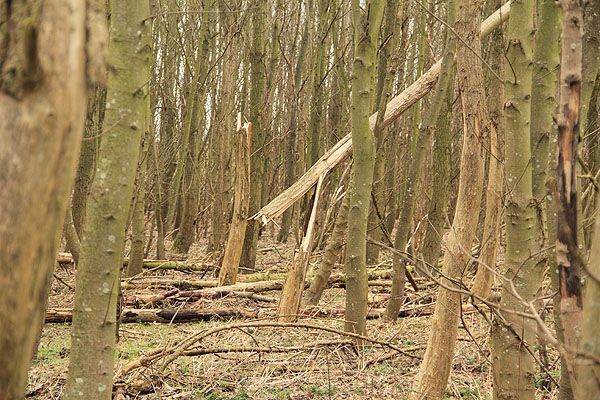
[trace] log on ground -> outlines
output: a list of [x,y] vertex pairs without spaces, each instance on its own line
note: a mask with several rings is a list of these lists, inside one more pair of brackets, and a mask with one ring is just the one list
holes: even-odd
[[[258,314],[254,311],[241,308],[212,308],[199,310],[189,309],[181,310],[159,309],[124,309],[121,314],[121,323],[135,323],[144,322],[167,323],[183,323],[197,321],[219,320],[223,319],[242,318],[256,318]],[[61,323],[72,322],[72,318],[73,314],[71,309],[49,309],[46,314],[45,323]]]

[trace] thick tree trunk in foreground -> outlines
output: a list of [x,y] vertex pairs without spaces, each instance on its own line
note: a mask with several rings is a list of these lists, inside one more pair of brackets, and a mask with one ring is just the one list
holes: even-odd
[[[0,277],[0,396],[3,400],[23,398],[27,382],[27,373],[41,329],[55,256],[72,181],[84,123],[86,99],[86,3],[80,0],[39,0],[24,2],[2,2],[0,16]],[[100,49],[92,56],[100,56]]]
[[[460,0],[456,25],[456,33],[470,44],[471,50],[460,41],[457,46],[457,76],[463,112],[464,135],[460,169],[460,177],[455,215],[446,243],[443,260],[443,275],[451,279],[460,279],[470,260],[469,251],[475,238],[479,215],[472,211],[479,209],[483,190],[484,166],[484,155],[483,146],[490,134],[490,123],[484,84],[482,63],[473,53],[481,54],[481,42],[479,32],[479,22],[482,12],[483,4],[482,0]],[[458,330],[461,302],[461,295],[440,286],[426,352],[419,370],[411,399],[439,399],[443,397],[450,372]],[[446,281],[450,286],[455,284]]]
[[[534,0],[524,0],[512,3],[507,32],[507,66],[505,70],[505,102],[504,109],[506,136],[505,158],[506,192],[506,246],[504,276],[507,280],[502,283],[501,308],[507,310],[523,311],[527,309],[512,293],[513,286],[524,300],[531,301],[535,297],[540,284],[534,261],[530,256],[534,247],[534,229],[535,215],[533,206],[530,134],[530,126],[533,60],[533,22]],[[533,359],[526,346],[533,346],[536,339],[536,327],[533,321],[507,311],[502,313],[505,321],[494,321],[491,343],[494,374],[494,398],[511,400],[513,399],[526,400],[535,399],[535,375]]]
[[109,46],[109,68],[106,120],[106,125],[112,128],[103,135],[97,170],[88,203],[81,257],[76,277],[72,339],[69,369],[64,395],[65,399],[110,399],[112,394],[118,285],[128,212],[130,207],[141,139],[145,125],[146,101],[151,51],[149,41],[150,37],[149,2],[132,0],[128,1],[111,2],[111,32]]
[[346,298],[345,327],[346,331],[366,335],[367,287],[366,262],[366,240],[369,206],[371,202],[371,195],[375,156],[374,139],[369,123],[369,113],[372,108],[374,90],[373,79],[376,66],[379,30],[386,0],[367,0],[364,8],[361,7],[358,0],[352,0],[352,16],[354,35],[354,60],[352,66],[352,95],[351,118],[352,122],[353,162],[348,193],[348,202],[349,206],[345,269],[347,282],[346,287]]

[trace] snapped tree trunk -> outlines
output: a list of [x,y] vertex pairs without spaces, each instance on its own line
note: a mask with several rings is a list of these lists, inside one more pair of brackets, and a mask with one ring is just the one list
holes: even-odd
[[279,305],[278,314],[279,320],[283,322],[291,322],[296,320],[304,288],[305,279],[313,244],[315,225],[322,185],[324,177],[320,178],[315,191],[313,204],[307,229],[299,248],[296,252],[293,259],[291,267],[287,274]]
[[250,152],[252,129],[251,123],[248,123],[244,128],[239,127],[237,131],[237,143],[235,167],[236,175],[235,182],[234,205],[233,212],[223,259],[219,275],[219,285],[231,285],[236,283],[238,270],[239,266],[247,223],[249,202],[250,176]]

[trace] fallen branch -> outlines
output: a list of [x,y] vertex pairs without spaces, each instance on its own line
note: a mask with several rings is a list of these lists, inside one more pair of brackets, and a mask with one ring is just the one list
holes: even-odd
[[[286,273],[277,273],[273,274],[265,273],[255,273],[257,274],[243,275],[239,276],[239,282],[234,285],[222,286],[218,287],[218,281],[214,280],[207,281],[201,280],[188,280],[166,279],[160,277],[157,279],[148,278],[138,279],[135,278],[122,282],[122,289],[146,288],[152,286],[173,287],[184,290],[189,289],[195,289],[214,288],[218,291],[222,288],[232,291],[252,291],[256,292],[282,289],[279,284],[265,285],[264,289],[261,289],[264,282],[283,282],[286,277]],[[368,269],[368,278],[371,286],[387,286],[389,281],[383,280],[391,278],[392,269]],[[345,283],[345,276],[342,272],[331,275],[328,281],[329,285],[340,287]],[[306,280],[311,280],[314,274],[308,274]]]
[[249,322],[220,326],[198,332],[181,341],[175,345],[170,347],[164,347],[153,350],[146,355],[124,366],[122,370],[117,373],[115,379],[122,379],[123,376],[136,369],[147,366],[161,358],[166,357],[166,359],[161,367],[163,369],[177,358],[187,351],[194,349],[190,348],[196,343],[201,341],[207,337],[223,331],[235,329],[252,328],[293,328],[310,329],[324,331],[347,337],[361,339],[366,342],[379,345],[386,347],[411,358],[420,358],[389,342],[331,328],[308,323],[290,323],[266,321]]
[[[304,316],[316,318],[316,317],[329,318],[339,318],[345,315],[345,308],[336,308],[326,309],[318,307],[310,307],[302,310],[302,315]],[[425,304],[401,310],[398,317],[401,318],[430,316],[434,314],[435,304]],[[367,311],[367,319],[378,319],[384,317],[385,313],[385,308],[372,308]],[[471,304],[465,304],[463,307],[463,314],[467,314],[475,312],[477,311]]]
[[181,291],[177,289],[173,289],[171,290],[160,294],[152,295],[134,295],[125,297],[124,302],[125,306],[136,307],[145,306],[155,304],[167,300],[171,300],[177,302],[183,301],[188,302],[195,301],[201,298],[206,299],[213,299],[227,297],[231,296],[245,298],[263,302],[275,303],[278,301],[276,298],[257,294],[252,292],[228,291],[205,290],[189,291]]
[[[121,316],[121,323],[137,323],[144,322],[167,323],[182,323],[196,321],[201,321],[236,318],[257,318],[256,312],[240,308],[215,308],[213,309],[191,310],[190,309],[180,310],[154,309],[123,309]],[[73,314],[71,309],[50,309],[46,311],[45,323],[61,323],[72,322],[72,318]]]
[[[164,270],[191,271],[206,271],[214,267],[214,265],[210,264],[182,262],[178,261],[146,259],[143,262],[143,268],[147,269]],[[60,264],[73,264],[74,261],[71,253],[61,253],[63,252],[57,254],[56,261]],[[129,259],[124,257],[123,262],[124,266],[128,265]]]

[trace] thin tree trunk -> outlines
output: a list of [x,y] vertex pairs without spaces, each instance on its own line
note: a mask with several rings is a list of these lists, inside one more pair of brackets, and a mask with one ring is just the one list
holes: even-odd
[[317,305],[320,300],[336,261],[338,260],[343,248],[348,224],[348,196],[345,194],[343,199],[336,218],[332,234],[327,244],[322,260],[310,286],[306,293],[305,297],[307,305]]
[[[511,14],[506,35],[508,46],[506,55],[507,61],[504,78],[505,82],[505,103],[504,110],[506,134],[505,160],[506,188],[506,243],[504,277],[500,304],[502,309],[520,311],[527,309],[512,292],[513,286],[525,301],[532,301],[540,287],[539,274],[535,270],[535,262],[530,256],[534,247],[534,232],[535,212],[533,206],[530,130],[533,59],[533,22],[534,4],[532,0],[511,3]],[[526,346],[534,346],[536,331],[535,322],[507,311],[503,315],[504,321],[494,321],[491,342],[494,379],[494,399],[527,400],[535,398],[535,376],[533,359]]]
[[[482,62],[473,52],[481,55],[481,45],[479,23],[482,14],[483,0],[460,0],[458,6],[458,13],[455,33],[469,43],[470,49],[461,42],[457,46],[456,60],[458,84],[461,96],[464,130],[464,134],[460,168],[460,177],[457,201],[453,223],[446,241],[442,269],[445,282],[452,286],[456,285],[449,280],[460,279],[470,262],[470,250],[476,235],[479,213],[472,211],[480,208],[482,196],[484,173],[484,157],[483,144],[489,139],[491,127],[484,85]],[[427,348],[419,370],[411,399],[438,399],[443,397],[450,373],[458,331],[458,324],[461,311],[461,295],[440,286],[433,317]]]
[[[262,204],[262,186],[266,184],[265,180],[264,161],[266,156],[263,148],[265,135],[264,130],[264,118],[265,66],[265,29],[268,2],[259,0],[254,8],[252,18],[252,42],[250,52],[251,85],[250,90],[250,121],[253,125],[252,130],[251,156],[250,163],[251,173],[254,184],[250,186],[250,193],[249,214],[252,215],[258,211]],[[254,220],[249,220],[247,225],[241,261],[241,265],[249,269],[254,269],[256,258],[256,253],[259,231],[259,224]]]
[[63,235],[65,239],[68,251],[71,253],[74,261],[74,264],[77,265],[79,260],[80,252],[80,240],[74,225],[72,213],[72,207],[69,206],[66,211],[65,216],[63,227]]
[[[573,352],[579,350],[583,309],[581,280],[582,276],[582,255],[578,246],[578,236],[577,165],[580,125],[582,70],[582,54],[583,16],[579,0],[561,0],[563,12],[563,28],[561,38],[561,64],[559,94],[558,137],[557,190],[558,194],[556,255],[559,274],[559,288],[561,319],[563,327],[564,341],[566,348]],[[577,391],[577,376],[579,372],[574,358],[567,360],[571,385]],[[578,394],[575,390],[576,398]]]
[[[496,267],[496,259],[497,251],[500,244],[500,226],[501,222],[504,174],[504,168],[503,163],[504,127],[502,123],[502,115],[504,103],[504,96],[503,83],[493,75],[503,76],[504,70],[504,45],[501,31],[496,31],[489,39],[489,54],[487,58],[490,62],[491,69],[486,77],[488,89],[487,94],[491,127],[489,147],[490,151],[488,165],[488,177],[485,202],[486,206],[482,242],[482,246],[472,291],[476,295],[483,298],[488,298],[494,283],[494,276],[498,271]],[[485,9],[495,9],[502,3],[498,0],[492,0],[487,2]]]
[[[448,34],[445,41],[445,46],[440,75],[435,88],[432,103],[425,115],[423,123],[415,140],[416,144],[414,151],[409,151],[409,167],[405,185],[401,193],[403,199],[401,212],[394,240],[394,248],[400,251],[404,251],[408,241],[411,230],[411,223],[413,211],[416,203],[416,193],[419,189],[420,179],[422,174],[426,151],[430,148],[432,132],[447,99],[447,95],[451,82],[455,45],[455,39],[452,35]],[[400,257],[395,253],[393,260],[395,275],[393,279],[390,299],[386,307],[386,318],[393,321],[397,318],[404,299],[405,267]],[[447,22],[452,27],[456,17],[456,2],[448,1]]]
[[[135,184],[134,195],[131,214],[131,245],[130,256],[125,275],[131,277],[142,272],[143,268],[144,250],[145,234],[144,230],[145,226],[145,206],[145,179],[146,161],[147,153],[144,152],[144,145],[149,137],[148,131],[149,127],[148,122],[149,122],[147,117],[144,125],[145,131],[145,137],[142,141],[140,149],[140,157]],[[149,107],[146,115],[149,117]],[[149,106],[149,101],[146,105]]]
[[[373,78],[376,66],[379,30],[381,25],[385,0],[367,0],[365,6],[361,7],[358,0],[353,0],[352,5],[352,18],[354,34],[354,58],[352,66],[352,106],[351,110],[352,130],[352,140],[354,148],[353,163],[348,192],[349,209],[345,267],[346,273],[346,296],[345,327],[346,331],[366,335],[367,294],[368,290],[366,271],[366,240],[369,205],[371,201],[371,195],[375,155],[373,134],[369,125],[369,113],[372,108],[374,89]],[[355,340],[356,344],[361,345],[361,340]]]
[[109,45],[109,64],[106,122],[110,129],[101,142],[99,162],[88,205],[82,245],[82,253],[76,277],[72,338],[68,376],[64,392],[64,399],[111,399],[115,352],[115,336],[119,274],[124,244],[125,229],[132,195],[141,139],[148,109],[146,101],[151,59],[149,5],[148,1],[130,1],[111,2],[111,35]]
[[590,275],[586,280],[586,287],[584,295],[584,302],[585,306],[583,314],[582,324],[581,352],[584,354],[578,358],[578,369],[580,373],[578,377],[578,400],[596,400],[600,395],[600,365],[597,361],[600,357],[600,335],[598,334],[600,321],[598,317],[600,311],[600,229],[594,230],[594,238],[592,242],[591,255],[588,265],[587,271]]
[[87,109],[86,124],[83,137],[71,203],[73,224],[79,238],[82,236],[87,200],[89,193],[90,186],[94,176],[94,171],[97,149],[100,141],[104,115],[105,111],[106,95],[106,89],[101,87],[95,87],[89,91],[90,100]]
[[[377,151],[375,163],[373,183],[372,202],[369,215],[368,235],[376,241],[381,241],[384,235],[384,220],[380,220],[380,215],[383,209],[385,193],[389,189],[385,187],[384,173],[389,160],[385,157],[389,155],[385,150],[387,131],[382,125],[388,100],[391,98],[391,92],[398,60],[395,56],[400,40],[401,26],[403,18],[404,5],[399,5],[398,0],[389,0],[385,12],[383,37],[392,38],[379,49],[379,56],[377,90],[375,100],[376,109],[378,117],[373,128]],[[367,247],[367,264],[374,264],[378,263],[380,247],[368,242]]]

